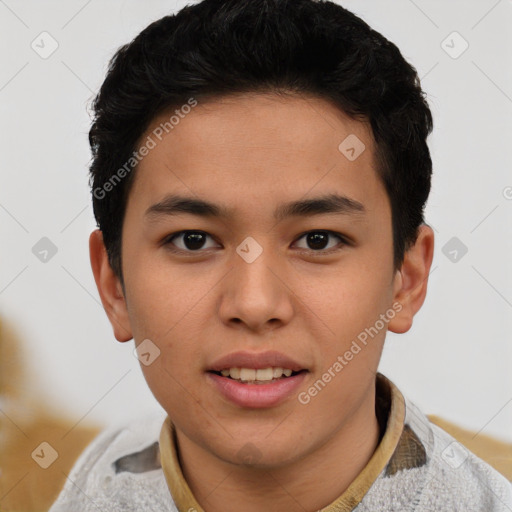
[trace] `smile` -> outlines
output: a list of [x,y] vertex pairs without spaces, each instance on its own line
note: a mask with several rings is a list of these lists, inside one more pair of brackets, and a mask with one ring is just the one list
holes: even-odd
[[297,373],[288,368],[276,367],[270,367],[262,369],[232,367],[231,368],[224,369],[219,372],[214,372],[228,378],[244,383],[264,384],[275,381],[280,379],[289,377]]

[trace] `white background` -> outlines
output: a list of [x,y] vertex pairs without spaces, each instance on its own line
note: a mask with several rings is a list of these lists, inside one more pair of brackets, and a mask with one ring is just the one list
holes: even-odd
[[[13,408],[3,397],[0,410],[14,422],[26,420],[35,406],[66,416],[72,423],[117,424],[159,408],[146,385],[132,350],[134,342],[116,343],[97,294],[88,259],[88,234],[95,228],[88,186],[87,170],[89,161],[87,104],[101,85],[109,58],[119,46],[131,40],[148,23],[183,6],[185,2],[80,0],[49,2],[7,0],[0,2],[0,138],[1,150],[0,227],[2,237],[0,267],[0,315],[3,342],[14,343],[25,372],[22,381],[16,384],[19,394],[32,403],[27,410]],[[427,210],[427,221],[436,229],[436,250],[427,299],[409,334],[388,336],[380,369],[428,414],[434,413],[471,429],[512,441],[512,270],[512,160],[512,45],[511,41],[512,1],[508,1],[347,0],[342,3],[399,46],[405,58],[417,68],[433,112],[435,127],[430,143],[434,166],[433,188]],[[42,59],[30,46],[43,30],[49,32],[60,46],[48,59]],[[440,45],[455,30],[469,43],[469,48],[455,60]],[[58,253],[44,264],[31,251],[40,238],[47,237],[57,246]],[[468,248],[468,252],[454,264],[441,250],[454,235]],[[446,41],[457,50],[463,42],[456,35]],[[1,368],[17,365],[17,358],[4,359]]]

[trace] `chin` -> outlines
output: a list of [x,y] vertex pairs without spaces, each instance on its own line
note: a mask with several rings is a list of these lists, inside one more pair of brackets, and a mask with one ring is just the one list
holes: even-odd
[[246,436],[239,440],[235,440],[231,439],[229,446],[224,445],[220,447],[217,456],[229,463],[248,468],[265,469],[273,469],[293,463],[303,455],[304,446],[299,454],[294,436],[288,436],[284,439],[275,438],[270,444],[268,437],[264,435],[258,438],[256,437],[251,440]]

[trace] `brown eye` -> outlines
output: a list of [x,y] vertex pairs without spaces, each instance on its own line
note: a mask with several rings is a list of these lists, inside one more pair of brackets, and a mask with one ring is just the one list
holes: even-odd
[[[346,243],[345,239],[340,235],[336,233],[330,231],[324,230],[318,230],[316,231],[311,231],[303,235],[298,239],[300,240],[304,239],[306,243],[306,247],[299,247],[305,249],[309,249],[313,251],[322,251],[331,249],[336,247],[336,245],[345,245]],[[336,242],[336,237],[338,240],[338,242],[333,244],[332,241]]]
[[201,249],[207,249],[213,246],[204,247],[206,242],[211,236],[204,232],[200,231],[182,231],[169,238],[165,243],[166,245],[170,244],[185,252],[195,252]]

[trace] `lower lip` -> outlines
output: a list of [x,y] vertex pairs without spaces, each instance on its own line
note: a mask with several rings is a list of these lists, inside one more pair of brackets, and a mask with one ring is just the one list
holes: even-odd
[[292,376],[284,378],[264,384],[246,384],[232,379],[208,372],[208,376],[223,396],[240,407],[255,408],[261,408],[272,407],[278,405],[295,392],[304,380],[306,372],[304,371]]

